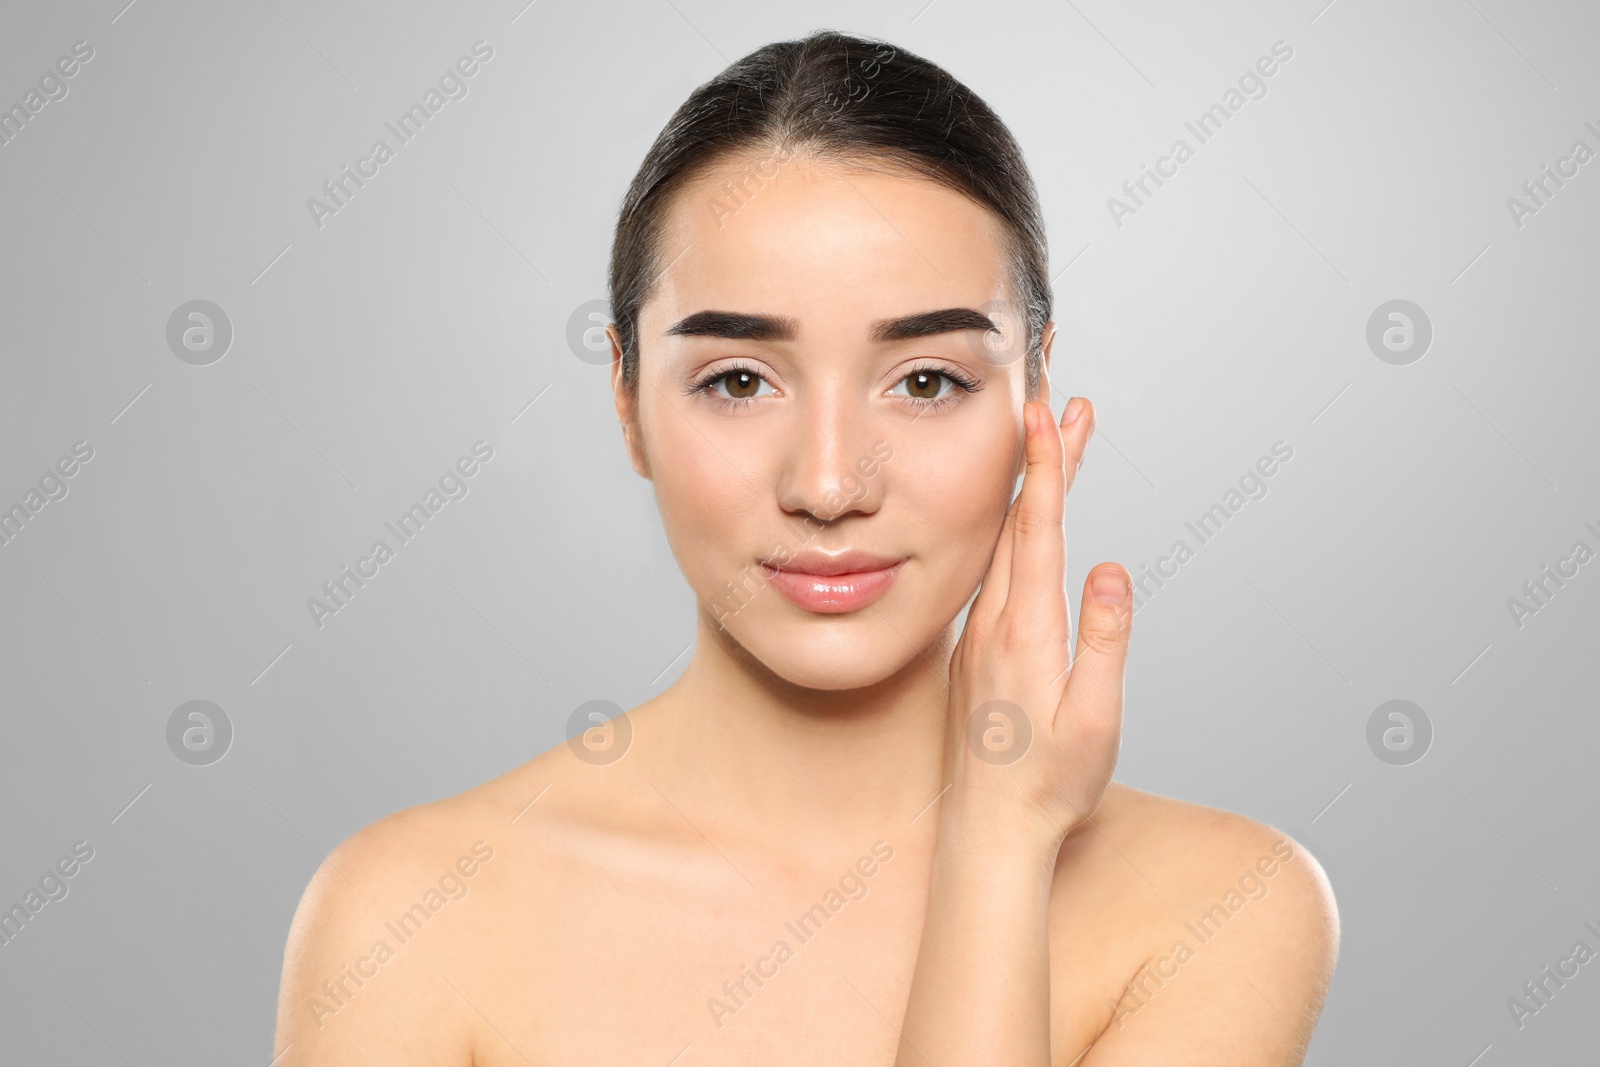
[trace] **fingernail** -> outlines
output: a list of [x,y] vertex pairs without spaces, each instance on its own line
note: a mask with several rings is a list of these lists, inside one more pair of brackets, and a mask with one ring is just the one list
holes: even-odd
[[1033,403],[1029,402],[1025,404],[1024,410],[1025,430],[1028,436],[1033,435],[1037,429],[1037,413]]
[[1081,414],[1083,405],[1079,397],[1070,398],[1066,406],[1064,425],[1071,425]]
[[1130,591],[1127,582],[1119,571],[1110,570],[1094,574],[1091,586],[1094,596],[1102,603],[1112,607],[1121,607],[1126,601]]

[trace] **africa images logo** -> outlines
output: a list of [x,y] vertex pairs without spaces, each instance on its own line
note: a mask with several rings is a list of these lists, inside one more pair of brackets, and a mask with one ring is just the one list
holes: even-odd
[[[1237,79],[1237,88],[1228,87],[1220,101],[1204,111],[1192,122],[1183,123],[1198,145],[1203,145],[1220,133],[1224,125],[1250,101],[1264,98],[1268,92],[1267,80],[1294,56],[1294,49],[1284,39],[1273,42],[1270,55],[1263,55]],[[1122,229],[1125,217],[1136,214],[1165,182],[1177,176],[1182,165],[1194,157],[1196,148],[1180,137],[1173,142],[1168,153],[1156,159],[1154,168],[1141,163],[1141,176],[1123,181],[1122,188],[1126,200],[1113,196],[1107,199],[1106,204],[1110,219],[1117,229]]]
[[470,56],[463,55],[437,79],[437,88],[430,86],[422,95],[421,102],[415,102],[393,122],[385,122],[384,126],[396,141],[395,147],[382,138],[374,141],[368,154],[356,159],[354,171],[348,164],[343,164],[339,175],[323,183],[322,190],[326,200],[314,196],[307,199],[306,205],[311,218],[319,230],[323,228],[325,218],[339,213],[365,184],[380,173],[380,168],[395,157],[398,146],[406,145],[420,133],[428,121],[450,101],[464,99],[470,90],[467,80],[479,73],[482,64],[494,58],[494,49],[481,39],[472,44]]

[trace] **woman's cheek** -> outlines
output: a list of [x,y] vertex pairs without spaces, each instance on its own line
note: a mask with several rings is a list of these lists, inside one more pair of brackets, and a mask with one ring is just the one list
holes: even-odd
[[952,601],[959,604],[972,594],[985,573],[1009,504],[1014,481],[1011,474],[1012,452],[971,446],[970,442],[954,441],[942,448],[896,449],[896,464],[904,457],[910,461],[901,470],[900,488],[914,492],[919,526],[923,531],[935,531],[923,548],[941,558]]
[[653,476],[658,506],[670,546],[686,579],[702,598],[716,600],[728,596],[726,582],[743,589],[759,582],[759,559],[775,547],[776,535],[755,517],[773,510],[772,494],[751,464],[734,459],[735,466],[688,426],[682,426],[689,436],[665,435],[656,444],[658,456],[672,456],[670,461],[654,465]]

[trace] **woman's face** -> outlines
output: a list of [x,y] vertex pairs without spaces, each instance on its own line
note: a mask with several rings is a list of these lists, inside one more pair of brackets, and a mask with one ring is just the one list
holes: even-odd
[[[1022,463],[1026,338],[1014,306],[999,220],[967,198],[926,180],[795,156],[783,162],[742,159],[719,167],[679,191],[664,229],[664,272],[638,314],[639,382],[636,398],[627,396],[614,361],[613,384],[636,470],[653,481],[668,541],[709,622],[779,676],[798,686],[829,690],[869,686],[897,672],[939,637],[974,594],[988,566]],[[888,575],[826,580],[797,573],[851,549],[897,565]],[[980,316],[993,320],[1002,333],[985,332]]]

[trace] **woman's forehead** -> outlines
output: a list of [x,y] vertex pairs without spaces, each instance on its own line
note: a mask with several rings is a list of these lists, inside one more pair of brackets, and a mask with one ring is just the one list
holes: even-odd
[[716,309],[782,316],[799,321],[850,318],[873,323],[914,312],[982,305],[1000,298],[1009,278],[1001,226],[991,213],[962,195],[925,179],[824,163],[793,161],[767,169],[761,183],[732,184],[742,167],[733,161],[707,172],[679,191],[662,231],[661,258],[665,261],[654,294],[660,329],[694,312]]
[[662,233],[669,243],[718,245],[730,251],[750,252],[776,241],[788,247],[807,246],[847,253],[855,245],[867,250],[893,238],[904,242],[937,244],[936,233],[971,254],[976,246],[991,244],[998,255],[1004,228],[989,210],[956,190],[899,168],[794,155],[784,159],[758,155],[723,159],[684,184],[670,203]]

